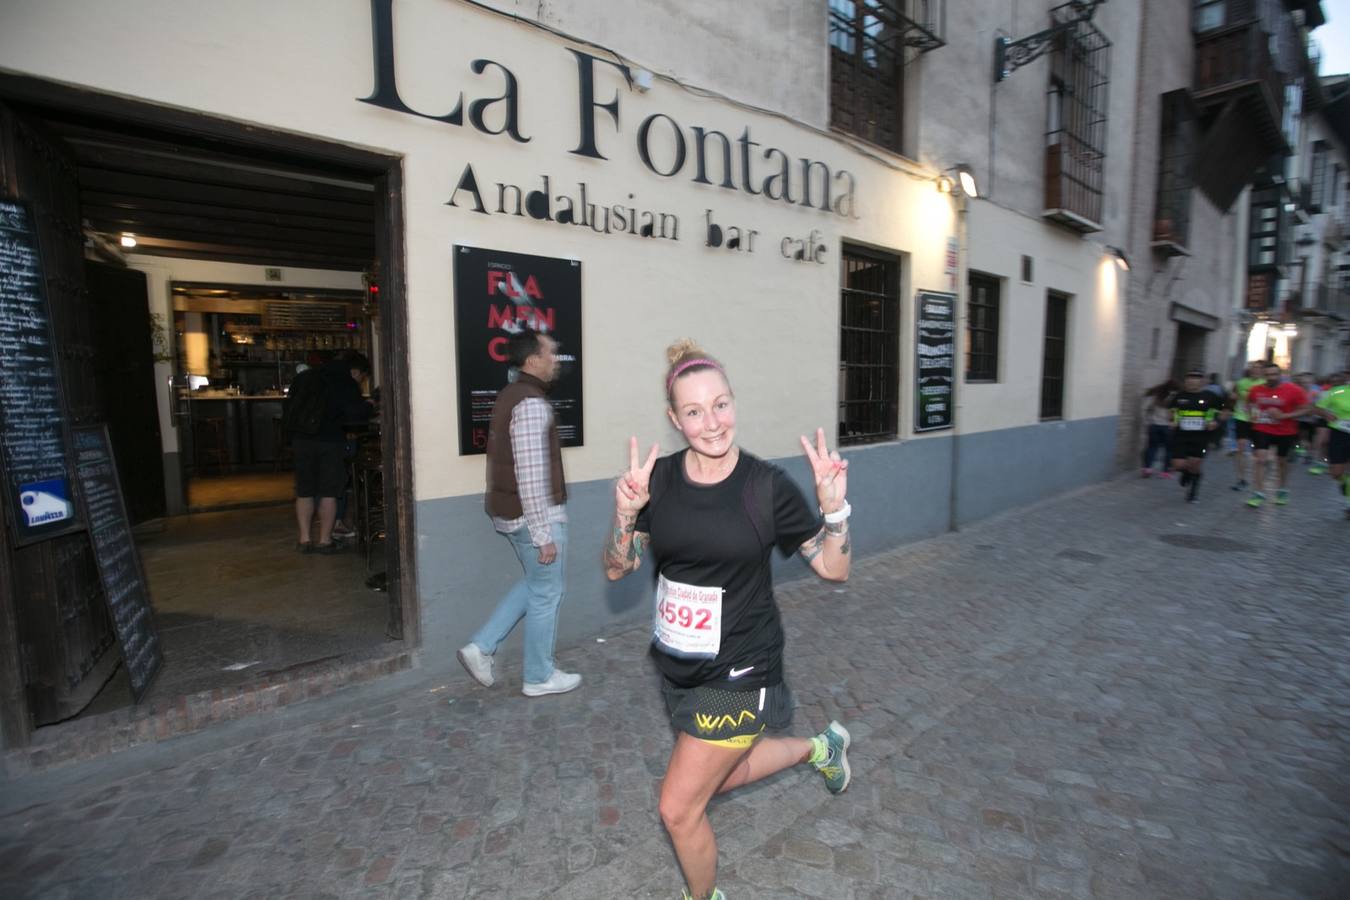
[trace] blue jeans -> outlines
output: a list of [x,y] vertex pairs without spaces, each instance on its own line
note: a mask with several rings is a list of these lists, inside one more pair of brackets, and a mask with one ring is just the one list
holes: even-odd
[[506,535],[522,565],[525,577],[514,585],[498,604],[492,614],[471,640],[484,654],[492,655],[521,619],[525,619],[523,679],[525,683],[540,683],[548,680],[554,669],[554,649],[556,634],[557,613],[565,592],[565,566],[567,542],[567,523],[553,523],[550,528],[558,554],[552,564],[544,565],[538,562],[538,549],[533,545],[528,527],[523,527]]
[[1150,468],[1153,460],[1160,450],[1163,455],[1163,460],[1160,467],[1163,471],[1167,470],[1170,464],[1170,428],[1165,425],[1152,425],[1148,425],[1148,442],[1142,458],[1142,467],[1146,469]]

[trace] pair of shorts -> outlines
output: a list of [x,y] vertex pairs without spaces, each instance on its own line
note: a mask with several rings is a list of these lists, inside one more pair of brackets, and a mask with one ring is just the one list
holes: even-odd
[[681,688],[666,681],[663,686],[663,695],[674,728],[704,742],[737,749],[748,749],[765,730],[779,730],[789,727],[792,719],[793,703],[791,693],[785,682],[740,692],[705,686]]
[[1184,432],[1174,428],[1172,435],[1171,447],[1173,459],[1187,459],[1204,457],[1211,441],[1211,435],[1207,432]]
[[1328,464],[1335,466],[1344,465],[1350,461],[1350,433],[1331,428],[1329,435],[1328,448]]
[[1274,449],[1280,458],[1287,458],[1296,442],[1297,435],[1276,435],[1254,429],[1252,436],[1254,450],[1261,450]]
[[1252,425],[1250,421],[1235,419],[1235,438],[1239,441],[1244,441],[1251,440],[1252,432]]
[[344,492],[347,479],[347,469],[345,459],[345,448],[343,442],[330,442],[296,438],[293,442],[294,456],[295,496],[301,498],[337,498]]

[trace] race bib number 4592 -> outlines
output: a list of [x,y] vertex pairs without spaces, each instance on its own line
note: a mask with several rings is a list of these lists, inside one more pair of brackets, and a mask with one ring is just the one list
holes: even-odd
[[658,580],[653,628],[653,637],[659,649],[673,656],[685,658],[715,658],[720,648],[723,592],[722,588],[697,586],[674,582],[661,575]]

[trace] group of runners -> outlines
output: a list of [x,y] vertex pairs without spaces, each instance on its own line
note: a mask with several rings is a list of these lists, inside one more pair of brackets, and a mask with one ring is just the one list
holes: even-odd
[[[1149,477],[1158,449],[1165,448],[1189,502],[1197,502],[1205,457],[1219,445],[1228,421],[1232,419],[1236,478],[1232,490],[1249,493],[1245,504],[1256,509],[1266,504],[1268,488],[1273,480],[1275,505],[1286,505],[1290,498],[1288,479],[1291,458],[1307,458],[1309,475],[1328,474],[1343,501],[1345,518],[1350,519],[1350,479],[1345,470],[1350,457],[1350,371],[1336,372],[1320,384],[1309,372],[1288,380],[1279,366],[1268,361],[1252,361],[1230,391],[1198,369],[1188,372],[1180,389],[1167,382],[1146,392],[1149,442],[1144,454],[1142,476]],[[1273,479],[1269,470],[1272,460],[1276,466]]]

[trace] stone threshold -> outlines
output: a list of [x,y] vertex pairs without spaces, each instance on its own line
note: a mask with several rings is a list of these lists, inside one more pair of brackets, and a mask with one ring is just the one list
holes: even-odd
[[37,729],[30,744],[0,754],[0,777],[12,777],[93,759],[138,746],[200,731],[215,725],[332,694],[344,687],[412,669],[414,659],[413,650],[390,653],[382,648],[379,653],[346,655],[296,665],[245,683],[131,706]]

